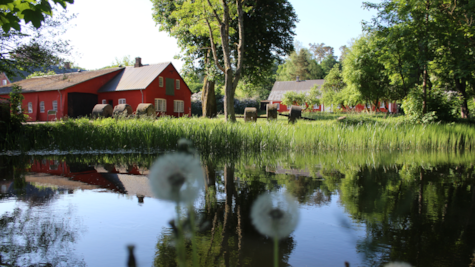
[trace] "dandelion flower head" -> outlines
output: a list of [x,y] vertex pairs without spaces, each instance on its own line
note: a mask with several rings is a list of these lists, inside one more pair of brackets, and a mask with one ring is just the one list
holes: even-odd
[[153,164],[150,170],[149,180],[152,191],[157,198],[177,202],[192,203],[198,195],[204,184],[204,180],[203,171],[199,159],[192,155],[184,153],[171,153],[159,157]]
[[261,234],[280,239],[284,238],[291,234],[295,229],[299,220],[299,210],[297,201],[293,197],[288,194],[274,193],[269,194],[264,194],[258,197],[256,201],[252,204],[251,215],[252,223]]

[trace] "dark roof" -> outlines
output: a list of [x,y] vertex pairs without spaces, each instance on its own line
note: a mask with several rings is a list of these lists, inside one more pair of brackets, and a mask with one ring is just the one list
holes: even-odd
[[319,87],[324,84],[324,79],[320,79],[316,80],[292,81],[276,81],[267,100],[272,101],[281,101],[284,94],[289,91],[293,91],[297,93],[308,93],[314,85],[318,85]]
[[39,67],[26,70],[15,70],[15,72],[18,75],[9,77],[8,78],[12,84],[13,83],[24,79],[31,74],[38,71],[45,72],[45,73],[52,70],[53,71],[57,74],[70,73],[77,72],[81,69],[73,68],[67,69],[63,67],[55,66],[49,66],[45,68],[39,68]]
[[112,68],[108,69],[105,69],[93,71],[84,71],[72,73],[59,74],[55,75],[36,77],[20,81],[15,83],[4,86],[0,86],[0,94],[9,94],[12,88],[12,85],[14,84],[18,85],[22,87],[24,93],[33,92],[43,91],[62,90],[78,84],[82,83],[91,79],[111,73],[115,71],[123,69],[124,68]]
[[144,89],[149,86],[151,82],[159,76],[166,67],[172,63],[170,62],[166,62],[164,63],[154,64],[141,66],[136,68],[132,66],[128,67],[101,88],[100,88],[98,92],[111,92],[118,91],[137,90]]

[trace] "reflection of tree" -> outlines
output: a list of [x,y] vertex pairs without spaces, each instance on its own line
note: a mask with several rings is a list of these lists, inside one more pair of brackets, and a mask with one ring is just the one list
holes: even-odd
[[[254,228],[249,217],[251,206],[258,195],[266,191],[266,184],[261,182],[241,181],[235,168],[234,164],[226,164],[221,175],[213,176],[218,173],[212,164],[205,164],[205,170],[207,183],[206,201],[202,216],[204,220],[210,223],[210,229],[200,231],[195,239],[197,243],[200,266],[267,266],[272,265],[273,255],[273,240],[259,234]],[[175,259],[175,251],[172,246],[174,240],[169,233],[165,233],[160,237],[157,247],[157,255],[155,259],[155,266],[176,266]],[[279,254],[281,258],[280,266],[288,266],[288,258],[295,245],[293,238],[289,237],[281,241]],[[210,191],[218,188],[220,184],[224,186],[224,195],[222,200],[217,194]],[[191,267],[191,246],[189,246],[189,258]],[[209,203],[216,200],[215,204]]]
[[9,266],[85,266],[84,260],[76,258],[70,245],[75,242],[78,237],[78,229],[73,228],[70,223],[70,219],[65,218],[71,216],[71,210],[61,216],[54,216],[45,209],[38,211],[34,208],[29,208],[25,211],[18,208],[11,213],[6,213],[1,216],[0,221],[0,241],[3,243],[0,249],[2,264]]
[[366,223],[367,229],[367,237],[359,243],[357,247],[365,256],[365,266],[377,266],[389,261],[405,261],[417,266],[469,266],[475,246],[475,187],[475,182],[472,176],[473,168],[439,166],[438,168],[406,165],[402,167],[388,168],[379,167],[373,169],[365,167],[358,173],[352,176],[346,176],[341,185],[341,202],[355,220]]

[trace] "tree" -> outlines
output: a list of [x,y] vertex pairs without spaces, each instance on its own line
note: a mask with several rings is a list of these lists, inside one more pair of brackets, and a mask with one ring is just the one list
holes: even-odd
[[293,91],[288,91],[283,95],[281,103],[289,107],[292,105],[302,105],[306,103],[306,94],[304,93],[297,93]]
[[295,80],[298,76],[300,80],[323,79],[324,75],[323,71],[319,64],[312,58],[311,54],[308,49],[302,48],[299,53],[294,52],[289,56],[284,64],[280,65],[277,71],[277,75],[276,80],[281,81],[290,81]]
[[52,7],[52,12],[54,11],[55,16],[46,16],[38,29],[35,25],[26,24],[22,28],[20,32],[14,28],[6,32],[0,30],[0,71],[5,73],[9,76],[13,76],[21,75],[20,70],[31,70],[34,68],[45,68],[52,65],[58,65],[64,61],[62,58],[70,54],[71,48],[67,40],[61,39],[61,35],[68,29],[68,24],[76,15],[67,13],[67,10],[59,10]]
[[315,59],[319,64],[329,55],[333,56],[334,52],[334,48],[330,46],[325,46],[325,44],[323,43],[315,43],[313,44],[309,44],[310,48],[310,50],[313,54]]
[[[234,108],[234,95],[239,80],[243,77],[259,80],[261,73],[272,66],[275,60],[293,49],[292,44],[296,19],[295,13],[291,5],[286,1],[262,1],[248,0],[227,1],[210,0],[188,1],[154,0],[154,17],[157,22],[174,20],[180,22],[173,24],[169,23],[161,29],[167,31],[173,36],[177,37],[182,48],[192,48],[190,60],[209,58],[208,63],[215,65],[220,72],[224,73],[225,89],[225,112],[226,120],[235,121]],[[199,41],[188,44],[182,43],[186,38]],[[209,43],[207,47],[203,45],[205,40]],[[203,49],[210,51],[210,55],[205,51],[198,52]],[[170,13],[171,19],[164,18]],[[162,11],[173,10],[168,13]]]
[[362,36],[354,42],[344,61],[343,72],[344,81],[348,86],[350,91],[358,91],[361,95],[362,99],[378,107],[378,101],[388,99],[389,78],[386,74],[384,66],[379,61],[378,55],[370,36]]
[[37,71],[27,76],[26,79],[29,79],[35,77],[47,76],[51,75],[55,75],[56,73],[52,70],[51,70],[47,72]]
[[335,65],[339,62],[336,61],[336,57],[332,54],[328,54],[321,63],[321,67],[324,73],[324,76],[326,76],[330,71],[333,67]]
[[[33,0],[20,1],[16,0],[3,0],[0,5],[1,12],[0,13],[0,24],[4,32],[8,33],[12,28],[19,32],[21,31],[21,26],[22,22],[27,23],[31,22],[35,28],[40,28],[48,16],[52,17],[54,8],[51,5],[49,0],[45,0],[41,1]],[[75,0],[51,0],[55,4],[60,4],[65,10],[67,3],[73,4]]]
[[123,56],[122,60],[116,57],[112,63],[110,63],[112,64],[103,68],[103,69],[112,68],[116,68],[121,66],[123,67],[128,66],[132,66],[135,64],[135,60],[132,59],[130,55],[126,55],[128,56]]

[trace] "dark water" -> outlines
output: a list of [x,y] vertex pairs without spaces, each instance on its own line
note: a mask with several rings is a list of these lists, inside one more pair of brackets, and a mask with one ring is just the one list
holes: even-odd
[[[343,266],[346,260],[353,266],[380,266],[390,261],[404,261],[416,266],[473,266],[475,243],[475,154],[437,153],[348,153],[328,152],[307,155],[297,154],[248,156],[238,159],[202,159],[206,175],[206,187],[195,204],[194,212],[201,221],[201,229],[197,238],[200,266],[272,266],[273,240],[259,234],[252,225],[249,216],[252,203],[262,193],[268,191],[287,191],[299,200],[301,219],[295,232],[279,243],[280,266]],[[1,263],[10,266],[127,266],[127,244],[134,244],[138,266],[175,266],[175,254],[173,237],[169,222],[175,215],[175,204],[152,198],[148,183],[148,168],[157,155],[132,155],[32,156],[0,157],[0,219]]]

